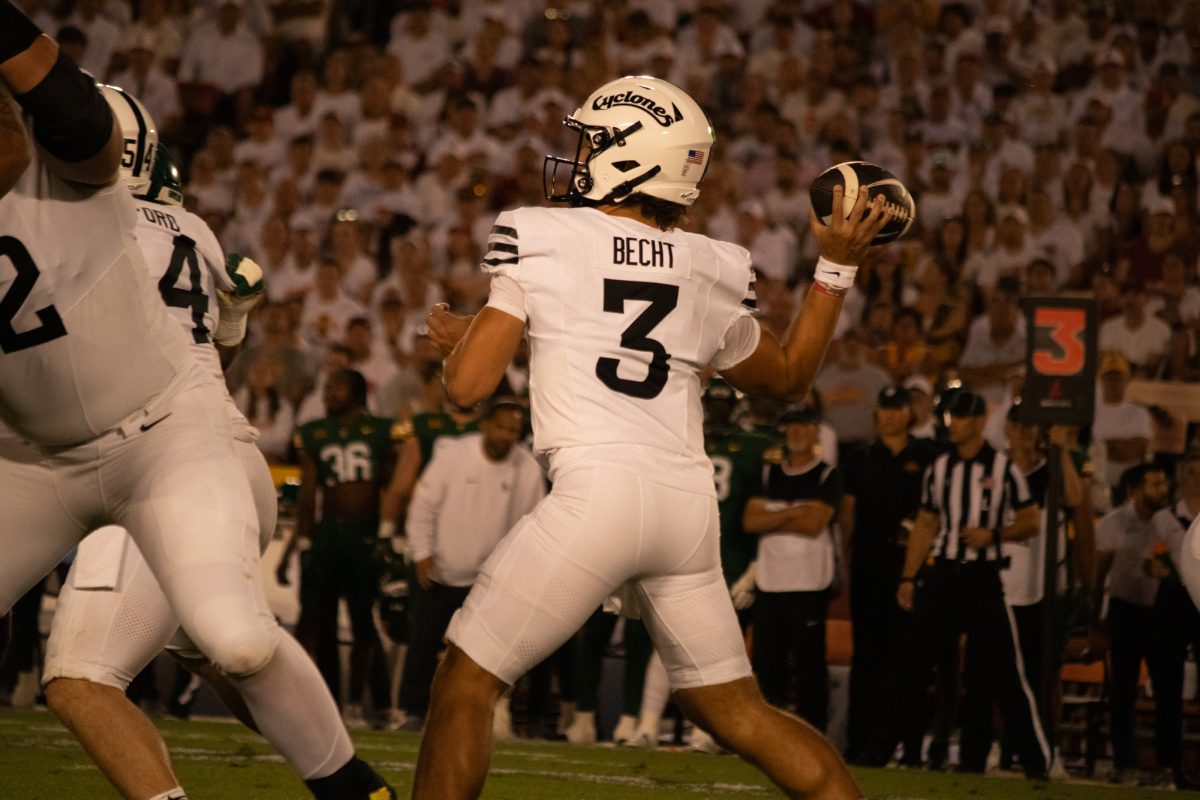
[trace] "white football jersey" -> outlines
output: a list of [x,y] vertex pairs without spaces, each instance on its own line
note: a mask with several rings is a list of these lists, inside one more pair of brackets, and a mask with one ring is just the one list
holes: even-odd
[[196,358],[217,380],[222,388],[235,437],[249,442],[257,438],[257,432],[236,406],[226,389],[219,356],[212,339],[220,311],[214,289],[233,291],[234,285],[225,268],[225,259],[220,243],[204,221],[184,208],[165,205],[135,198],[134,203],[137,210],[135,235],[144,257],[149,276],[171,316],[182,328]]
[[133,234],[135,208],[123,181],[96,191],[74,186],[51,173],[36,155],[16,186],[0,199],[0,417],[19,434],[32,441],[51,446],[80,443],[107,432],[164,390],[175,376],[193,363],[185,344],[146,277],[144,263]]
[[[500,214],[491,232],[483,269],[516,282],[521,291],[523,308],[513,308],[495,279],[489,305],[526,318],[530,348],[530,389],[535,450],[550,455],[553,469],[557,457],[617,461],[630,468],[663,473],[664,464],[683,470],[678,482],[697,487],[700,475],[712,492],[711,464],[704,452],[698,372],[716,358],[717,367],[733,366],[720,358],[729,331],[741,318],[752,315],[754,303],[753,273],[748,252],[742,247],[678,230],[666,232],[628,218],[612,216],[591,208],[522,208]],[[663,456],[643,465],[625,462],[647,460],[646,452]],[[638,455],[627,449],[638,445]]]

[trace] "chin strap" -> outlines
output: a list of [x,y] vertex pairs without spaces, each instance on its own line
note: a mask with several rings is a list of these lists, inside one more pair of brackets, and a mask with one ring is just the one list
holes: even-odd
[[661,172],[661,165],[656,165],[642,175],[619,184],[603,198],[595,203],[599,205],[613,203],[620,203],[633,193],[634,189],[654,177]]

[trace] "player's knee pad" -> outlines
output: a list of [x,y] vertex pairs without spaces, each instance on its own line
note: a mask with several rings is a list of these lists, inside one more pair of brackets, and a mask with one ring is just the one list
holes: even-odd
[[271,661],[279,642],[279,629],[273,626],[267,629],[238,634],[214,645],[207,654],[215,666],[231,678],[248,678],[259,672]]

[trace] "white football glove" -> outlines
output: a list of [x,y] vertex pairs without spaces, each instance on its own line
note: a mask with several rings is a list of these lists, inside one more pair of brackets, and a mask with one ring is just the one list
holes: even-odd
[[245,335],[248,315],[250,311],[260,300],[264,294],[263,271],[257,263],[234,252],[227,257],[226,270],[234,285],[233,291],[217,289],[217,296],[219,307],[219,321],[213,340],[220,345],[230,347],[240,344]]
[[736,610],[744,610],[753,604],[755,597],[756,562],[752,562],[747,569],[730,587],[730,596]]

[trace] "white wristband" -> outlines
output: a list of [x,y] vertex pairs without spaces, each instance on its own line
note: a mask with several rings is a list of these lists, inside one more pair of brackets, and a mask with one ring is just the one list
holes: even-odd
[[837,292],[843,293],[853,287],[859,266],[838,264],[828,260],[822,256],[818,258],[814,273],[814,280]]
[[394,521],[381,521],[378,530],[378,537],[382,539],[388,539],[393,538],[397,526]]

